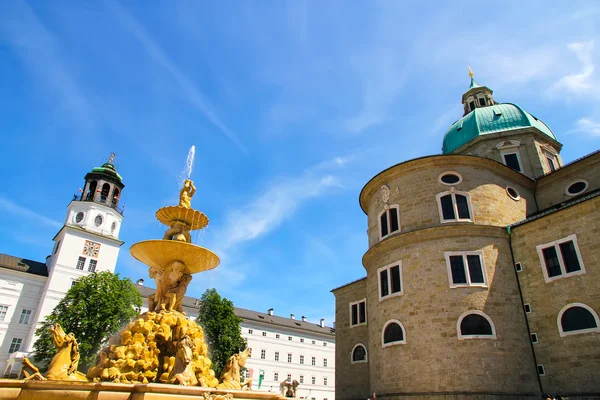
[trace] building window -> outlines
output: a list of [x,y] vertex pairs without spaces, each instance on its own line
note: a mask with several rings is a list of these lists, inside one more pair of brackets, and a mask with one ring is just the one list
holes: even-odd
[[449,280],[451,288],[469,286],[487,286],[487,279],[483,262],[483,251],[476,251],[472,252],[444,252],[447,267]]
[[328,366],[328,362],[326,358],[323,360],[323,367],[327,367]]
[[304,338],[300,338],[300,342],[303,343],[304,343]]
[[452,171],[448,171],[441,173],[438,177],[438,181],[442,184],[451,186],[452,185],[456,185],[462,182],[462,177],[459,173]]
[[88,267],[88,271],[91,272],[95,272],[95,271],[97,264],[97,260],[92,260],[94,259],[90,260]]
[[399,344],[405,344],[406,342],[405,331],[403,325],[397,320],[389,320],[384,326],[382,333],[382,347],[386,347]]
[[6,317],[9,306],[4,305],[0,305],[0,321],[4,321]]
[[399,205],[394,205],[386,209],[381,212],[379,216],[380,234],[380,240],[397,231],[399,231],[400,227],[399,214]]
[[522,265],[519,261],[518,263],[515,263],[515,268],[517,272],[521,272],[522,270]]
[[351,363],[366,363],[367,361],[367,352],[366,347],[362,344],[358,343],[360,344],[355,345],[351,353]]
[[327,377],[324,377],[323,383],[324,382],[323,384],[326,386],[327,384]]
[[546,156],[546,159],[550,172],[555,172],[557,169],[556,164],[553,157]]
[[568,237],[552,242],[536,246],[540,259],[545,281],[549,282],[553,280],[570,276],[584,274],[585,270],[578,248],[576,235],[570,235]]
[[597,313],[593,309],[586,305],[581,303],[572,303],[562,308],[557,317],[557,323],[560,336],[563,337],[569,335],[593,332],[600,332],[599,326],[600,324]]
[[267,333],[266,332],[262,332],[262,336],[265,337],[267,336]]
[[472,215],[470,203],[470,198],[467,193],[459,192],[444,192],[437,195],[438,206],[440,215],[440,220],[442,223],[451,222],[457,222],[472,221]]
[[32,311],[31,309],[23,309],[21,314],[20,316],[19,323],[22,324],[28,324]]
[[266,350],[262,349],[264,350],[261,350],[261,359],[266,359]]
[[382,267],[377,270],[379,278],[378,281],[380,302],[385,298],[403,294],[403,289],[401,271],[401,261]]
[[288,341],[292,341],[292,336],[288,336]]
[[508,195],[512,200],[517,201],[520,199],[520,195],[518,191],[514,188],[510,186],[506,186],[506,191]]
[[520,160],[519,155],[517,151],[513,151],[511,152],[503,152],[502,155],[503,160],[505,165],[514,170],[518,172],[522,172]]
[[279,339],[280,338],[280,334],[276,334],[276,339]]
[[280,375],[276,372],[275,371],[273,378],[274,381],[277,382],[278,382],[279,376]]
[[531,342],[535,344],[536,343],[538,343],[538,338],[536,333],[532,333],[530,334]]
[[311,361],[311,365],[314,366],[316,365],[316,357],[312,357]]
[[312,344],[315,345],[316,343],[316,341],[314,340],[312,340]]
[[524,309],[526,313],[531,313],[532,311],[531,307],[529,303],[525,303],[527,304],[524,304]]
[[312,379],[312,383],[313,385],[316,384],[316,377],[313,376]]
[[292,361],[292,354],[290,353],[288,353],[288,355],[287,359],[288,363],[291,363]]
[[485,98],[481,97],[478,99],[479,101],[480,106],[484,106],[486,105],[486,101]]
[[[350,327],[361,325],[366,325],[366,299],[362,299],[356,302],[350,303]],[[313,343],[314,345],[314,340]]]
[[462,314],[457,321],[457,331],[459,339],[496,339],[496,333],[494,325],[491,319],[483,312],[475,310],[471,310]]
[[580,179],[570,183],[565,190],[565,194],[569,196],[575,196],[580,194],[586,191],[588,187],[588,183],[586,180]]
[[76,269],[81,270],[85,269],[84,268],[85,263],[86,259],[85,257],[81,257],[81,255],[78,259],[76,267]]
[[304,383],[304,377],[305,376],[301,375],[299,377],[299,383],[302,384]]
[[475,103],[474,101],[470,101],[469,103],[470,111],[476,110],[475,109]]
[[275,361],[279,361],[279,352],[275,352],[274,355],[274,359]]
[[323,342],[323,346],[326,347],[327,346],[327,342]]
[[302,355],[301,354],[299,360],[300,358],[300,364],[304,364],[304,356]]
[[19,351],[22,343],[22,339],[20,338],[13,338],[9,349],[9,354]]
[[248,329],[248,334],[253,334],[253,330],[252,329]]
[[539,377],[540,376],[544,376],[545,374],[545,369],[543,365],[542,364],[538,364],[540,365],[537,365],[537,369]]

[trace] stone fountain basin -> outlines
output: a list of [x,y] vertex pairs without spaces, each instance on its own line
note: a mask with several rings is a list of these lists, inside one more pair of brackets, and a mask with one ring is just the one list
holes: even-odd
[[240,390],[230,390],[226,391],[200,387],[183,386],[151,383],[147,384],[134,384],[99,382],[53,381],[29,381],[9,379],[0,379],[0,400],[119,400],[156,400],[160,399],[177,400],[187,399],[220,400],[243,399],[254,400],[282,400],[286,398],[277,393]]
[[196,230],[201,229],[207,226],[209,222],[208,217],[200,211],[179,206],[169,206],[159,209],[156,213],[156,218],[162,223],[168,226],[175,222],[183,223],[186,226],[191,230]]
[[219,257],[211,251],[205,248],[189,243],[171,240],[148,240],[136,243],[130,248],[132,256],[143,263],[162,271],[173,261],[181,261],[186,267],[187,271],[191,274],[216,268],[220,262]]

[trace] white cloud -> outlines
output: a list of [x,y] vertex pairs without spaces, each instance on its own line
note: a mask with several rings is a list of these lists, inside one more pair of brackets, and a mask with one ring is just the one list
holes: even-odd
[[23,217],[30,220],[35,220],[49,226],[56,228],[61,228],[63,224],[55,220],[46,217],[26,208],[19,205],[11,200],[0,195],[0,209],[5,213],[13,214],[14,216]]
[[598,82],[593,80],[593,76],[595,68],[592,58],[592,54],[594,45],[594,41],[589,41],[587,42],[576,42],[568,45],[568,49],[574,53],[581,66],[581,71],[578,73],[564,76],[557,81],[550,89],[551,93],[562,91],[575,94],[580,94],[592,91],[598,89]]
[[600,137],[600,122],[597,122],[589,118],[582,118],[577,121],[575,132],[580,132],[596,137]]
[[215,126],[233,142],[244,154],[248,154],[247,148],[235,134],[222,122],[213,106],[197,88],[193,82],[183,73],[161,48],[157,42],[152,37],[136,19],[130,14],[116,1],[112,1],[108,3],[112,11],[124,26],[140,41],[147,53],[159,63],[174,79],[187,96],[191,104],[195,107]]

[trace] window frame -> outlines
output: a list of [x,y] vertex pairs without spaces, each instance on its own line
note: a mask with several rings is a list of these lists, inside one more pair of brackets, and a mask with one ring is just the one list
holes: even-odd
[[[478,250],[476,251],[456,251],[444,252],[444,257],[445,257],[448,276],[448,281],[451,288],[478,287],[487,288],[488,286],[487,272],[484,261],[484,254],[482,250]],[[456,284],[453,282],[451,265],[450,260],[450,256],[462,256],[464,265],[465,273],[467,280],[467,284]],[[476,255],[479,256],[482,273],[484,281],[483,283],[471,283],[470,271],[469,270],[467,256],[470,256]]]
[[[366,346],[362,343],[357,343],[352,349],[350,353],[350,358],[351,364],[366,363],[368,363],[368,352]],[[360,360],[354,361],[353,356],[354,352],[358,347],[362,347],[363,348],[365,352],[365,356],[364,360]]]
[[[401,232],[400,217],[399,204],[389,205],[386,209],[385,207],[377,216],[378,231],[379,241],[380,241],[394,234]],[[396,209],[398,229],[392,232],[391,229],[391,213],[388,211],[393,208]],[[385,213],[387,213],[388,232],[386,235],[382,235],[381,216]]]
[[[15,352],[19,352],[24,343],[23,338],[15,337],[13,337],[9,346],[8,354],[11,354]],[[16,349],[12,349],[16,344],[17,348]],[[15,343],[15,341],[20,341],[17,343]]]
[[[455,171],[445,171],[441,173],[440,173],[438,177],[438,182],[443,185],[448,186],[454,186],[459,184],[462,183],[463,179],[462,175],[459,173]],[[442,181],[442,177],[451,174],[458,176],[459,180],[458,182],[454,183],[447,183]]]
[[288,353],[287,361],[288,363],[292,363],[293,359],[292,353]]
[[279,360],[279,351],[275,351],[274,354],[274,361],[278,362]]
[[[87,257],[82,256],[78,256],[78,259],[76,265],[76,269],[79,270],[83,271],[87,262]],[[80,261],[82,260],[83,258],[83,262],[82,264],[80,269],[79,267]]]
[[[350,326],[351,328],[364,325],[367,325],[367,315],[366,298],[365,298],[352,302],[349,303],[349,318]],[[353,324],[352,317],[352,308],[355,304],[357,308],[357,319],[358,323],[357,324]],[[364,306],[365,311],[364,316],[365,321],[361,323],[360,320],[360,303],[365,303],[365,308]]]
[[[379,302],[393,297],[400,296],[404,294],[404,284],[402,270],[402,262],[400,259],[399,261],[392,263],[386,265],[377,269],[377,274],[378,292]],[[381,283],[380,272],[384,270],[388,270],[387,276],[388,282],[388,287],[391,291],[391,276],[390,272],[391,268],[396,267],[394,266],[399,266],[400,285],[401,289],[399,292],[390,293],[387,295],[382,297],[382,292]]]
[[[18,323],[21,324],[25,325],[29,325],[29,323],[33,314],[33,309],[23,308],[22,308]],[[27,310],[30,313],[26,314]]]
[[266,349],[261,349],[261,353],[260,358],[262,360],[266,360]]
[[[466,192],[459,191],[453,190],[442,192],[436,195],[436,200],[438,205],[438,209],[440,218],[440,223],[467,222],[474,222],[474,218],[471,203],[470,194]],[[455,216],[455,219],[444,219],[443,211],[441,202],[441,198],[447,195],[451,195]],[[459,195],[465,196],[467,201],[467,205],[469,212],[470,219],[461,218],[459,217],[457,204],[456,197],[457,193]]]
[[[576,179],[574,180],[569,182],[565,187],[564,194],[570,197],[572,197],[579,196],[587,191],[589,187],[589,183],[587,180],[583,179]],[[573,194],[568,191],[569,188],[576,183],[584,183],[585,185],[584,189],[579,192]]]
[[[569,303],[562,308],[559,312],[557,316],[557,325],[560,337],[564,337],[572,335],[600,332],[600,319],[597,313],[590,307],[585,304],[581,303]],[[595,320],[596,324],[596,328],[588,328],[579,330],[571,331],[564,331],[561,321],[563,315],[566,311],[573,307],[580,307],[585,309],[591,313]]]
[[[479,339],[483,339],[496,340],[497,338],[497,332],[494,324],[492,320],[488,315],[481,311],[477,310],[467,310],[458,318],[456,327],[457,331],[457,336],[459,340]],[[487,320],[491,327],[492,333],[491,335],[463,335],[460,328],[462,320],[469,315],[473,314],[479,315],[483,317]]]
[[4,314],[0,314],[1,318],[0,317],[0,322],[5,321],[8,314],[9,308],[10,310],[10,305],[2,304],[0,304],[0,307],[4,307],[7,309],[3,310]]
[[[523,173],[523,164],[520,157],[519,153],[518,148],[509,148],[511,149],[503,150],[501,152],[501,157],[503,164],[512,170],[517,171],[515,172]],[[509,166],[508,167],[505,157],[505,155],[515,154],[519,165],[519,170],[516,170]]]
[[[542,244],[536,246],[545,283],[548,283],[558,279],[568,278],[568,277],[586,274],[586,271],[578,244],[576,234],[572,234],[563,238],[550,242]],[[574,245],[576,255],[581,269],[573,272],[566,272],[561,250],[559,245],[568,241],[572,241]],[[556,276],[550,277],[548,274],[545,258],[542,251],[550,247],[555,247],[557,253],[561,274]]]
[[[384,325],[381,331],[381,338],[382,348],[389,347],[397,345],[402,345],[406,344],[406,331],[404,326],[401,322],[396,319],[389,319]],[[384,341],[384,336],[386,328],[393,323],[395,323],[399,325],[402,331],[403,335],[403,339],[399,341],[397,341],[386,343]]]

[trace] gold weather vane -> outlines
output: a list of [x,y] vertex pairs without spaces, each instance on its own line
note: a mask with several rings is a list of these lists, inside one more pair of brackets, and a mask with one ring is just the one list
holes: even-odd
[[470,66],[468,68],[469,70],[469,74],[468,74],[472,79],[474,75],[474,74]]
[[108,163],[112,164],[114,162],[116,155],[116,153],[112,152],[109,157],[108,162]]

